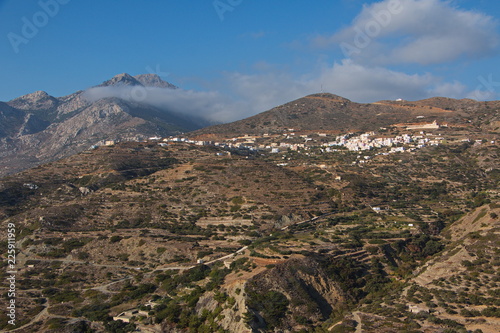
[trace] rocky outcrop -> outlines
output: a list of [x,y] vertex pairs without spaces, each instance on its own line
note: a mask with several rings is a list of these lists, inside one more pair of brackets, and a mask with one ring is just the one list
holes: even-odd
[[304,219],[304,217],[296,214],[291,214],[287,215],[282,215],[279,219],[274,225],[275,228],[280,229],[283,227],[292,225],[293,224],[297,222],[305,220]]
[[[245,321],[245,314],[248,310],[246,306],[245,294],[241,291],[244,290],[246,281],[242,280],[238,280],[223,287],[220,291],[227,293],[230,297],[234,298],[234,304],[227,304],[223,306],[219,317],[222,318],[216,323],[230,332],[252,333],[252,331]],[[221,304],[215,300],[213,292],[208,292],[201,297],[196,306],[196,310],[200,316],[204,310],[212,312],[217,311],[218,307],[220,308]]]
[[[340,285],[329,277],[318,262],[311,258],[294,258],[277,265],[273,268],[257,275],[248,281],[246,288],[248,310],[254,316],[250,324],[255,331],[259,331],[263,329],[268,329],[273,326],[283,332],[296,331],[305,328],[304,324],[316,323],[327,319],[334,310],[341,308],[350,300],[350,296],[341,289]],[[267,301],[275,303],[281,303],[284,311],[280,313],[269,313],[269,309],[276,309],[276,304],[265,305]],[[271,299],[267,300],[261,295],[268,295]],[[281,319],[275,320],[281,315]],[[279,294],[284,295],[285,299]]]
[[226,300],[221,303],[221,298],[212,291],[204,293],[198,301],[195,309],[199,316],[203,316],[203,312],[217,313],[217,325],[230,332],[262,332],[266,331],[293,332],[311,328],[329,318],[333,311],[344,308],[348,302],[352,300],[351,296],[342,290],[339,284],[329,277],[318,261],[310,257],[295,257],[266,270],[248,277],[236,279],[224,284],[217,293],[227,295]]
[[152,87],[163,88],[176,89],[178,88],[174,85],[168,82],[162,80],[158,75],[154,74],[141,74],[143,75],[138,75],[134,76],[134,78],[146,87]]
[[9,102],[9,105],[17,109],[29,111],[46,110],[50,110],[56,108],[59,104],[59,100],[49,95],[43,91],[36,91],[36,92],[22,96],[13,100]]

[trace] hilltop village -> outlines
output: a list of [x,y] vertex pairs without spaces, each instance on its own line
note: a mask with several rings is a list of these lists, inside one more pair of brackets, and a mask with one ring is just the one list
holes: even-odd
[[[340,135],[327,132],[311,132],[297,131],[291,128],[285,129],[280,133],[257,135],[247,135],[215,140],[202,140],[181,136],[164,138],[156,136],[149,138],[145,141],[155,141],[161,146],[166,147],[171,144],[185,144],[199,146],[211,146],[220,148],[225,152],[217,152],[218,156],[231,155],[231,151],[246,151],[252,153],[266,153],[277,154],[289,152],[295,152],[309,156],[346,151],[353,152],[375,152],[364,156],[361,160],[352,163],[364,164],[375,155],[387,155],[399,152],[414,152],[419,149],[430,146],[438,146],[446,143],[459,142],[474,142],[477,146],[486,143],[496,144],[488,139],[470,137],[470,133],[462,134],[455,129],[451,129],[448,125],[440,125],[435,121],[431,123],[409,124],[398,124],[391,128],[381,128],[377,131],[349,133]],[[100,145],[114,145],[116,141],[105,141],[91,148],[95,148]]]

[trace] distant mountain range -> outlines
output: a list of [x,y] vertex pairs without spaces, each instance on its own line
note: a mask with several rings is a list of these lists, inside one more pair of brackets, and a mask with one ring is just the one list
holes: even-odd
[[[79,91],[67,96],[56,98],[43,91],[39,91],[5,102],[0,102],[0,176],[16,172],[43,163],[72,155],[104,140],[121,140],[142,139],[152,136],[161,136],[176,135],[212,124],[200,117],[188,116],[151,106],[129,98],[110,97],[91,100],[85,95],[85,91]],[[126,74],[120,74],[103,83],[97,87],[115,87],[132,86],[142,88],[153,88],[176,89],[177,87],[163,80],[155,74],[148,74],[133,76]]]

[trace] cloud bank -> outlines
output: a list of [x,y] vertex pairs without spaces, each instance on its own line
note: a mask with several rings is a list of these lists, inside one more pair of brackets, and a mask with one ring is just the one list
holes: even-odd
[[455,60],[461,57],[478,58],[491,55],[495,53],[499,44],[499,37],[496,31],[498,23],[492,16],[477,12],[459,9],[453,6],[451,1],[433,0],[385,0],[369,5],[365,5],[362,10],[349,26],[329,36],[318,36],[311,41],[313,45],[319,47],[343,46],[344,56],[364,62],[382,65],[398,63],[426,65],[442,63]]
[[123,85],[118,86],[94,87],[89,89],[84,92],[84,98],[89,101],[92,102],[105,98],[119,98],[131,102],[148,105],[180,114],[200,116],[211,121],[225,121],[221,116],[234,102],[217,92],[211,91],[200,91],[150,87]]
[[381,100],[402,98],[410,100],[415,100],[437,96],[444,96],[456,98],[462,98],[467,92],[467,87],[457,82],[447,82],[438,77],[428,73],[420,74],[409,74],[379,66],[369,66],[357,63],[349,59],[345,59],[330,66],[325,66],[313,76],[308,78],[295,78],[285,73],[246,75],[234,73],[228,77],[229,86],[242,99],[252,103],[255,110],[263,111],[275,106],[309,94],[321,92],[322,87],[325,92],[330,92],[347,98],[356,102],[373,102]]

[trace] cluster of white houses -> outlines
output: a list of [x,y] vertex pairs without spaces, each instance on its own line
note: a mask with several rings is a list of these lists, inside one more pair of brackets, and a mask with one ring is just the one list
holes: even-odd
[[[191,140],[187,138],[178,137],[174,137],[163,139],[161,145],[167,145],[170,143],[184,143],[202,146],[215,146],[226,150],[235,149],[246,149],[252,151],[267,151],[271,153],[278,153],[290,150],[292,151],[307,150],[314,148],[320,148],[320,152],[333,152],[338,151],[341,147],[350,151],[360,151],[371,150],[377,148],[392,147],[389,153],[393,152],[404,151],[407,149],[413,150],[425,147],[431,145],[438,145],[445,139],[440,136],[422,132],[418,135],[408,134],[404,134],[391,137],[387,136],[378,136],[373,132],[369,132],[359,135],[349,134],[336,136],[334,140],[325,142],[330,136],[324,133],[317,133],[305,135],[295,135],[294,131],[281,135],[275,135],[251,136],[247,135],[228,139],[222,142]],[[150,139],[160,140],[160,138],[150,138]]]
[[350,151],[357,151],[370,150],[375,148],[394,147],[390,152],[404,151],[405,149],[403,145],[412,145],[412,148],[422,148],[429,145],[439,145],[443,139],[441,136],[431,136],[422,132],[420,135],[405,134],[392,137],[376,137],[374,132],[369,132],[356,136],[352,136],[348,135],[338,136],[335,141],[329,142],[326,149],[327,152],[336,151],[331,147],[339,146],[347,148]]
[[[180,136],[167,138],[151,137],[146,141],[157,141],[158,145],[165,146],[172,144],[189,144],[199,146],[214,146],[223,149],[216,155],[230,155],[232,150],[236,149],[252,151],[266,151],[272,153],[279,153],[289,151],[307,151],[313,149],[317,152],[328,153],[341,150],[355,151],[367,151],[379,148],[390,148],[384,154],[407,151],[414,151],[423,147],[440,145],[444,139],[440,134],[427,133],[423,130],[432,130],[447,126],[438,125],[437,122],[429,123],[398,125],[408,130],[420,131],[416,133],[411,131],[400,135],[393,136],[368,132],[356,135],[353,133],[337,136],[330,134],[317,132],[306,134],[298,133],[293,129],[286,129],[280,134],[246,135],[218,141],[211,141],[195,140]],[[98,145],[113,145],[116,141],[106,141]]]

